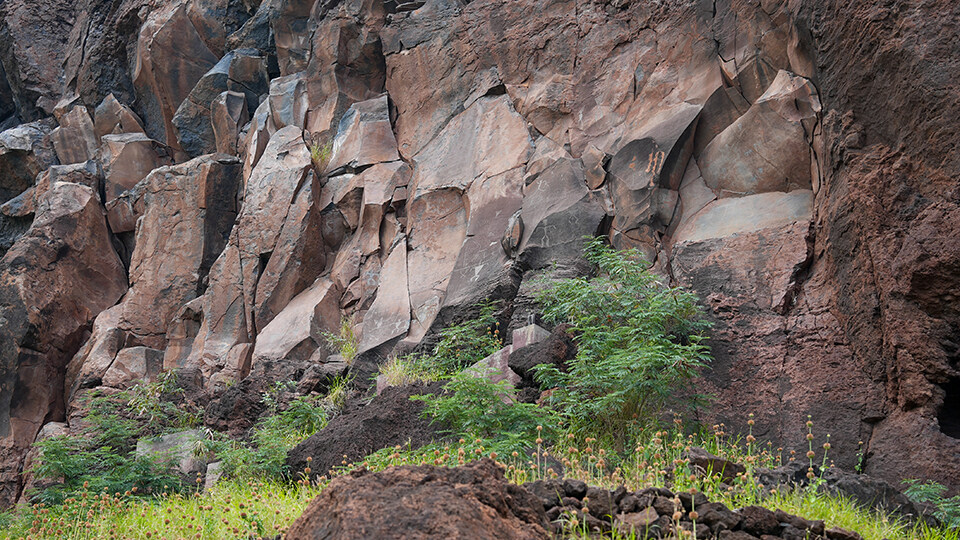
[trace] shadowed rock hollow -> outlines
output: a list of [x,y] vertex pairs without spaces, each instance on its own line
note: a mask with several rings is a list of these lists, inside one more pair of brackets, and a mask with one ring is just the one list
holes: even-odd
[[223,0],[32,2],[12,0],[0,6],[0,268],[0,495],[5,505],[20,497],[22,458],[44,424],[65,421],[65,409],[80,388],[127,385],[164,367],[197,374],[198,390],[214,399],[243,377],[288,378],[307,386],[332,360],[321,335],[353,315],[362,350],[352,370],[366,377],[387,354],[412,350],[484,297],[504,300],[499,318],[513,330],[534,310],[529,297],[538,275],[579,273],[582,236],[607,233],[616,247],[638,247],[665,278],[697,291],[712,322],[713,366],[697,384],[718,399],[702,420],[742,430],[749,412],[757,414],[754,434],[787,447],[805,447],[803,423],[810,414],[819,433],[831,433],[837,464],[852,468],[863,440],[866,471],[882,478],[922,477],[960,487],[960,442],[955,411],[960,373],[960,158],[957,151],[960,6],[950,0],[818,1],[434,0],[402,3],[373,0]]

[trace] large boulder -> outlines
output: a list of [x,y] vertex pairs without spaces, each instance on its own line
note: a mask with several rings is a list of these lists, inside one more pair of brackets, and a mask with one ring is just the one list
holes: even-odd
[[85,331],[98,313],[115,303],[127,289],[125,270],[111,243],[105,219],[94,191],[83,185],[57,182],[42,196],[32,228],[0,260],[0,386],[3,390],[0,394],[0,504],[8,505],[17,499],[20,481],[18,470],[24,455],[44,422],[63,419],[65,414],[63,388],[66,363],[82,343]]
[[286,537],[293,540],[372,538],[395,539],[423,539],[438,538],[491,540],[496,539],[549,539],[547,519],[540,499],[522,488],[507,481],[501,468],[492,461],[484,459],[456,468],[437,467],[428,465],[395,467],[376,474],[362,470],[336,479],[308,506],[304,513],[287,531]]

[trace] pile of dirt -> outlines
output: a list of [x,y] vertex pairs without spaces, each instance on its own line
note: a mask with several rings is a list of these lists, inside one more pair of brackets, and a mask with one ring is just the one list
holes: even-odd
[[443,427],[421,416],[425,404],[409,399],[415,395],[435,394],[441,391],[441,383],[432,383],[427,385],[411,385],[387,388],[363,407],[350,407],[346,413],[335,418],[323,429],[299,444],[288,453],[286,463],[290,471],[297,474],[309,467],[313,477],[328,474],[332,468],[358,460],[380,449],[398,445],[410,445],[415,448],[441,438]]
[[463,539],[480,540],[507,539],[532,540],[549,538],[546,517],[539,499],[521,487],[507,482],[500,467],[490,460],[484,459],[461,467],[407,466],[391,468],[378,473],[360,471],[335,479],[308,507],[302,516],[286,532],[286,540],[396,538],[411,539]]

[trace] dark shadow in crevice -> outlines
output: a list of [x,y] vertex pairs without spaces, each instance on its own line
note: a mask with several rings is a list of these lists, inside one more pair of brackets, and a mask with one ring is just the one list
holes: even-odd
[[950,437],[956,439],[960,439],[960,378],[954,378],[949,382],[942,386],[946,393],[943,404],[938,415],[938,420],[941,432]]

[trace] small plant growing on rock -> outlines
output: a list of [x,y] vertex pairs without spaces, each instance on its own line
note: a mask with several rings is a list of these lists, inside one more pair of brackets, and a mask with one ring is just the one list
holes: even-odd
[[319,141],[315,141],[309,148],[311,157],[312,164],[317,175],[322,175],[326,172],[326,168],[331,158],[332,152],[332,145],[329,141],[321,144]]
[[907,486],[904,493],[916,502],[931,504],[934,508],[933,515],[946,526],[955,529],[960,529],[960,495],[946,498],[947,488],[941,484],[931,481],[921,482],[915,479],[910,479],[903,481]]
[[355,324],[353,317],[345,317],[341,318],[339,330],[337,333],[329,332],[323,332],[322,335],[331,351],[336,353],[342,356],[347,365],[352,365],[353,361],[357,355],[359,342],[354,329]]

